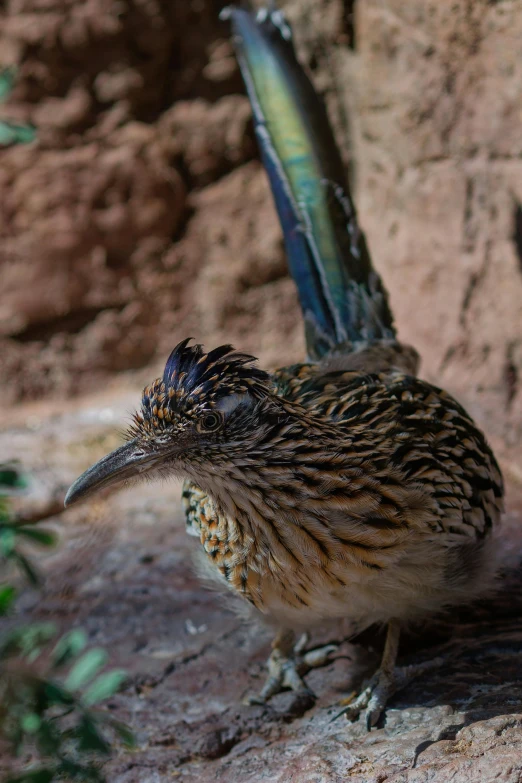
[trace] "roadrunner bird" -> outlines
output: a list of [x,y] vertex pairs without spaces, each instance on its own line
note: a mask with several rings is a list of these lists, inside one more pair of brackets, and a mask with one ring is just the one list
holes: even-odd
[[281,689],[307,690],[302,677],[311,666],[326,662],[333,646],[306,655],[295,644],[295,633],[325,621],[348,617],[357,631],[377,622],[389,627],[381,667],[366,689],[344,710],[351,719],[364,710],[368,727],[375,725],[390,695],[424,667],[401,669],[395,666],[401,625],[477,597],[490,587],[494,571],[491,533],[501,515],[503,490],[500,471],[486,440],[463,408],[447,393],[417,378],[417,352],[398,343],[384,285],[372,266],[366,242],[358,226],[341,159],[323,105],[295,56],[290,29],[280,10],[260,10],[256,15],[243,8],[229,10],[237,55],[252,105],[257,135],[283,229],[290,271],[297,285],[304,318],[308,361],[269,373],[257,368],[254,358],[225,345],[208,351],[185,340],[173,348],[162,376],[146,388],[127,442],[89,469],[69,488],[67,506],[109,485],[146,474],[183,476],[186,517],[221,579],[278,629],[269,661],[269,677],[257,700],[264,701]]

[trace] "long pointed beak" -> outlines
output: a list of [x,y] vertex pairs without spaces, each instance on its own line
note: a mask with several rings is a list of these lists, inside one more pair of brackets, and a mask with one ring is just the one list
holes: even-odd
[[143,452],[137,439],[133,439],[101,459],[81,475],[70,487],[64,500],[65,508],[101,490],[136,476],[151,469],[157,463],[159,455]]

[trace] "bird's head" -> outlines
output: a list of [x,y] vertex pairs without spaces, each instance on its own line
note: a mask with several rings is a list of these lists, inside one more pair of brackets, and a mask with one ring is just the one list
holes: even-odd
[[254,365],[254,357],[236,352],[229,344],[205,353],[200,345],[189,345],[190,340],[185,340],[176,346],[168,358],[163,376],[144,389],[140,411],[136,413],[126,443],[96,463],[77,479],[68,491],[65,501],[66,507],[100,490],[123,481],[153,474],[172,474],[193,476],[219,471],[219,465],[234,458],[244,456],[266,433],[268,422],[278,416],[275,410],[269,375]]

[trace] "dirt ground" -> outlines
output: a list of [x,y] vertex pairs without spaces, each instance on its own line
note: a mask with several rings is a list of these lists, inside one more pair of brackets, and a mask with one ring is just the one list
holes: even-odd
[[354,181],[357,205],[375,262],[388,287],[401,338],[420,349],[423,376],[453,392],[480,422],[498,455],[508,482],[508,509],[503,536],[506,578],[491,603],[414,634],[403,648],[404,660],[430,657],[433,645],[449,644],[451,663],[393,699],[383,727],[367,736],[361,724],[329,723],[338,700],[377,658],[379,635],[348,643],[339,628],[323,632],[341,642],[338,660],[308,678],[319,699],[313,710],[283,694],[267,708],[240,706],[241,697],[259,687],[270,642],[266,631],[243,626],[222,597],[203,588],[190,565],[193,542],[184,532],[177,486],[137,488],[62,514],[63,493],[74,476],[114,445],[143,384],[156,376],[173,344],[190,334],[210,346],[226,341],[256,354],[267,368],[302,358],[304,346],[296,294],[287,273],[279,228],[255,144],[249,107],[216,0],[9,0],[0,9],[0,64],[18,64],[18,83],[2,114],[37,125],[38,142],[0,152],[0,381],[4,399],[0,415],[1,458],[19,458],[34,479],[29,494],[18,501],[21,512],[48,519],[59,527],[64,543],[44,564],[48,574],[44,595],[26,594],[20,611],[33,616],[51,616],[67,627],[80,624],[132,673],[129,687],[109,706],[138,733],[138,749],[111,762],[107,778],[112,781],[327,781],[518,781],[522,780],[520,579],[516,570],[521,549],[522,465],[522,0],[343,0],[290,0],[282,4],[293,23],[299,51],[324,96]]

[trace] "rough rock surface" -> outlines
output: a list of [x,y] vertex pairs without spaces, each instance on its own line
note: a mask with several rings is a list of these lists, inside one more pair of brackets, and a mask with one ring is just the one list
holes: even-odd
[[183,531],[177,486],[137,488],[61,514],[64,491],[74,476],[118,442],[116,430],[138,399],[140,385],[154,377],[175,341],[191,334],[211,346],[225,340],[258,355],[268,367],[302,358],[301,318],[293,285],[287,275],[279,228],[255,147],[248,105],[223,24],[217,21],[221,0],[8,0],[0,10],[0,64],[19,64],[18,84],[4,111],[10,118],[33,121],[39,128],[35,145],[0,151],[0,454],[21,460],[33,477],[31,492],[15,501],[23,516],[56,520],[64,545],[43,563],[48,575],[43,597],[27,593],[20,611],[30,616],[55,618],[66,628],[81,624],[131,675],[129,686],[108,706],[137,731],[139,749],[111,760],[107,773],[110,783],[156,783],[173,779],[191,781],[417,783],[522,781],[521,579],[517,570],[522,546],[522,137],[520,133],[522,98],[522,0],[289,0],[282,4],[292,18],[300,51],[326,101],[353,175],[360,214],[376,264],[389,287],[401,337],[420,348],[424,376],[454,392],[483,425],[510,480],[503,542],[507,572],[497,598],[416,633],[403,646],[403,660],[427,659],[439,645],[449,653],[449,663],[392,700],[384,725],[367,736],[361,723],[331,722],[336,703],[378,659],[379,635],[347,642],[342,628],[326,630],[313,641],[339,640],[339,660],[308,677],[319,698],[313,710],[285,693],[266,708],[241,706],[239,698],[260,687],[270,638],[266,631],[242,626],[224,597],[204,590],[189,564],[195,543]]
[[518,2],[433,2],[372,1],[357,4],[357,40],[361,57],[351,66],[359,71],[353,117],[358,127],[359,201],[371,247],[388,284],[402,337],[413,342],[425,359],[422,370],[429,379],[452,390],[514,458],[520,475],[522,422],[522,224],[522,140],[518,130],[522,100],[522,63],[517,54],[522,44],[522,5]]

